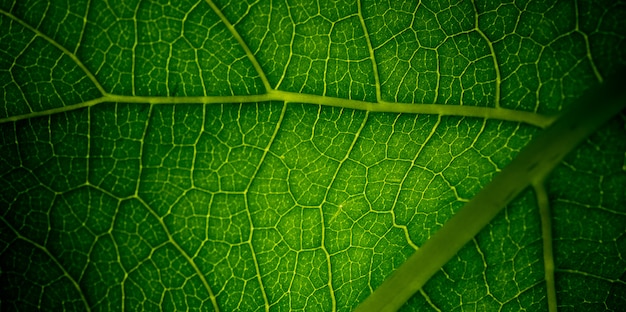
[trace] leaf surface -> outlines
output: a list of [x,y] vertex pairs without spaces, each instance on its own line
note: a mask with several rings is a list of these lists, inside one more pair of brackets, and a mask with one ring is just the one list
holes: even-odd
[[[626,6],[623,2],[539,1],[496,3],[478,1],[440,2],[329,2],[127,1],[1,2],[0,9],[0,88],[2,96],[0,111],[0,280],[3,309],[22,310],[352,310],[516,157],[520,150],[587,90],[602,83],[616,67],[625,64]],[[617,310],[626,304],[626,191],[626,117],[622,114],[612,119],[563,160],[546,182],[523,192],[444,266],[402,308],[408,311],[499,310]]]

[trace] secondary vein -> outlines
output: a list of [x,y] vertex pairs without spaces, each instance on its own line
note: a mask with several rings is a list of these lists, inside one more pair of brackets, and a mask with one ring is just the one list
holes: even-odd
[[418,114],[428,114],[446,116],[459,116],[501,120],[524,123],[541,128],[547,128],[558,116],[549,116],[536,113],[502,108],[445,104],[431,104],[397,103],[383,101],[378,103],[316,95],[276,90],[272,90],[267,93],[255,95],[209,96],[166,97],[156,96],[131,96],[107,94],[101,97],[80,103],[36,112],[13,116],[0,119],[0,124],[36,117],[71,111],[104,103],[170,104],[217,104],[240,103],[253,103],[273,101],[279,101],[308,104],[315,104],[324,106],[339,107],[372,112]]

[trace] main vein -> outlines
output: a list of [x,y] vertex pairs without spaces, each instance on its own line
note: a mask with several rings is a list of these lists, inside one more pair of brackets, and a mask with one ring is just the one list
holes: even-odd
[[[599,127],[626,107],[626,90],[624,90],[622,78],[626,71],[621,70],[599,87],[590,91],[565,112],[551,125],[537,136],[486,186],[435,233],[403,264],[376,289],[356,310],[360,312],[371,311],[396,311],[438,271],[512,200],[530,185],[539,185],[570,151],[591,134]],[[599,98],[603,99],[602,105],[597,104]],[[549,298],[554,306],[556,299]]]
[[133,96],[106,94],[101,97],[81,103],[13,116],[0,119],[0,124],[36,117],[71,111],[104,103],[129,103],[152,104],[217,104],[240,103],[253,103],[273,101],[280,101],[338,107],[375,112],[420,114],[432,114],[446,116],[459,116],[501,120],[524,123],[541,128],[548,127],[558,116],[548,116],[535,113],[508,109],[479,106],[467,106],[447,104],[430,104],[396,103],[383,101],[375,103],[356,100],[276,90],[271,90],[264,94],[254,95],[210,96],[188,96],[176,97],[154,96]]

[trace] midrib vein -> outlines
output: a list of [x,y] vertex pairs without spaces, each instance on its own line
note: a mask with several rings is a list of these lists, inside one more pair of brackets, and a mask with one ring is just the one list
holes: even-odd
[[275,90],[270,90],[266,93],[257,95],[207,96],[178,96],[174,97],[160,96],[132,96],[109,94],[105,94],[101,97],[80,103],[41,111],[8,117],[0,119],[0,124],[36,117],[71,111],[104,103],[168,104],[218,104],[241,103],[253,103],[273,101],[279,101],[347,108],[372,112],[391,113],[424,114],[429,114],[445,116],[457,116],[483,118],[524,123],[541,128],[545,128],[553,122],[557,116],[547,116],[536,113],[500,108],[456,105],[450,104],[430,104],[398,103],[382,101],[378,102],[369,102],[358,100],[340,98]]

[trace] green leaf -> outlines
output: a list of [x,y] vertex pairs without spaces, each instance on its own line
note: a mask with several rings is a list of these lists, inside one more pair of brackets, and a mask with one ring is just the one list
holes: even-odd
[[[626,63],[626,3],[618,1],[518,1],[510,4],[475,1],[366,2],[90,1],[0,1],[0,179],[0,308],[8,310],[353,310],[438,231],[508,165],[528,158],[520,151],[548,128],[589,89],[611,81],[610,74]],[[434,264],[435,274],[403,305],[402,310],[620,310],[626,303],[626,116],[622,113],[602,126],[565,157],[546,180],[532,179],[533,188],[524,190],[444,265]],[[607,95],[595,96],[599,112],[605,110]],[[425,259],[439,253],[425,247]]]

